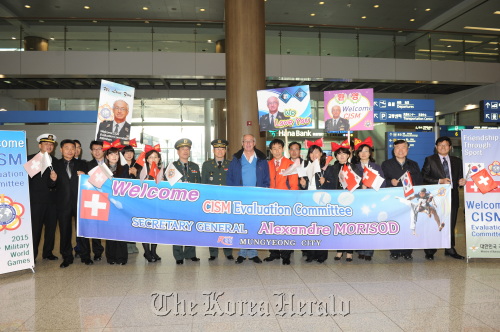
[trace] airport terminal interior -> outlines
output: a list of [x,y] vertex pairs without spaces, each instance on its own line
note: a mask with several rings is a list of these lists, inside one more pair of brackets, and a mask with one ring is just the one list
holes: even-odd
[[[392,158],[387,148],[388,132],[434,133],[427,155],[433,154],[435,137],[449,136],[453,147],[451,155],[461,157],[461,129],[497,129],[499,122],[485,121],[481,100],[500,100],[500,0],[319,0],[126,0],[118,1],[2,0],[0,4],[0,130],[26,130],[28,154],[38,153],[37,137],[44,133],[82,141],[83,159],[91,160],[89,144],[95,137],[96,120],[83,115],[81,121],[62,120],[65,114],[96,114],[99,107],[99,90],[102,79],[133,87],[135,92],[131,122],[131,137],[138,138],[137,156],[146,144],[160,144],[163,162],[177,160],[175,142],[184,136],[192,140],[191,161],[200,164],[212,156],[211,140],[218,138],[229,139],[228,155],[240,149],[239,139],[248,131],[257,136],[257,148],[264,150],[273,138],[302,141],[323,137],[327,146],[344,141],[345,133],[325,133],[323,92],[332,90],[373,89],[375,98],[434,100],[436,120],[431,123],[409,122],[375,122],[373,131],[354,132],[352,137],[373,139],[376,163]],[[453,259],[440,248],[430,261],[422,249],[414,249],[412,259],[392,259],[388,250],[376,250],[371,261],[359,259],[356,251],[352,261],[334,260],[336,251],[331,250],[325,263],[307,262],[300,249],[293,252],[290,265],[282,265],[280,260],[258,263],[247,259],[240,264],[226,258],[221,248],[217,259],[209,261],[209,248],[197,246],[197,260],[176,264],[171,245],[158,245],[159,262],[147,262],[141,243],[125,265],[108,264],[104,258],[86,266],[77,257],[72,265],[62,269],[58,228],[53,253],[59,260],[41,259],[43,239],[34,268],[0,274],[0,331],[500,331],[500,262],[498,258]],[[313,123],[310,130],[258,132],[256,90],[281,88],[309,85]],[[460,205],[455,233],[457,254],[467,256],[464,207],[464,189],[460,189]],[[46,111],[47,121],[25,116]],[[269,255],[268,249],[257,251],[261,260]],[[250,16],[255,24],[237,26]],[[237,42],[244,42],[239,51],[231,47]],[[245,58],[249,54],[256,54],[250,64]],[[301,156],[305,157],[308,148],[302,147]],[[62,157],[56,145],[55,158]],[[249,78],[239,84],[242,75]]]

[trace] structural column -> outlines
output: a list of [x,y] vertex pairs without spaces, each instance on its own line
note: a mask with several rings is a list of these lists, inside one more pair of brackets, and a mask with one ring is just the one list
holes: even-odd
[[253,134],[257,140],[257,148],[265,151],[265,136],[260,134],[258,120],[258,108],[256,90],[265,89],[265,15],[264,0],[225,0],[225,7],[226,39],[225,43],[226,55],[226,96],[227,118],[227,129],[230,155],[241,148],[241,139],[243,134]]

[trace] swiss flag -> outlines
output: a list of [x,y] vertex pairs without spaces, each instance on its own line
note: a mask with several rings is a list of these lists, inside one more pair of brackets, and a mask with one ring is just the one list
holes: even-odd
[[41,172],[42,168],[43,154],[40,152],[37,154],[31,159],[26,163],[23,166],[31,178],[37,174],[37,173]]
[[498,185],[497,184],[491,176],[486,169],[483,169],[471,176],[471,178],[480,191],[484,194],[495,189],[497,189]]
[[143,168],[144,166],[145,160],[145,156],[146,152],[142,152],[139,156],[136,161],[136,163],[142,166]]
[[340,181],[345,183],[345,189],[350,190],[348,191],[353,192],[358,186],[361,179],[352,169],[351,167],[346,164],[344,164],[344,165],[341,172],[339,173],[339,177],[342,176],[343,180]]
[[88,180],[89,184],[90,183],[97,188],[101,188],[102,186],[108,179],[107,177],[99,166],[96,166],[88,173],[90,176]]
[[399,180],[400,180],[403,186],[404,192],[404,196],[407,197],[412,194],[414,193],[413,182],[410,174],[407,170],[401,177]]
[[87,219],[107,221],[109,220],[109,216],[110,202],[107,195],[109,194],[91,190],[82,190],[81,193],[80,218],[83,219]]
[[370,167],[366,166],[365,165],[364,169],[362,182],[366,187],[375,189],[377,191],[379,190],[384,181],[384,178],[379,175],[378,171],[375,170]]
[[[470,193],[479,193],[480,191],[477,185],[472,181],[467,181],[466,185],[465,186],[465,192]],[[496,181],[496,183],[498,187],[490,192],[500,192],[500,181]]]

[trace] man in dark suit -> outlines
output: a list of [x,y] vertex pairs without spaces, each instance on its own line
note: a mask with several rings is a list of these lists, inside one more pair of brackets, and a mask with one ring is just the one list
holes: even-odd
[[[31,216],[34,256],[35,260],[37,258],[39,245],[43,228],[45,225],[44,242],[42,255],[43,259],[54,260],[59,259],[53,253],[57,221],[56,200],[57,202],[55,185],[56,173],[48,167],[43,173],[39,173],[32,177],[28,178],[29,182],[30,196]],[[53,163],[57,160],[55,157],[50,156],[54,149],[56,141],[56,136],[48,133],[40,135],[37,139],[39,143],[39,148],[41,153],[48,153]],[[31,160],[36,154],[28,156],[27,160]]]
[[267,99],[267,105],[269,113],[262,116],[259,121],[260,131],[276,130],[275,124],[275,120],[285,120],[286,118],[282,113],[278,111],[279,107],[279,101],[277,97],[272,96]]
[[[447,224],[445,220],[445,226],[449,225],[451,236],[451,247],[445,250],[445,255],[457,259],[464,259],[464,257],[458,254],[455,249],[455,229],[458,209],[459,207],[459,195],[458,188],[465,185],[466,181],[463,177],[462,161],[460,158],[448,155],[451,149],[451,141],[449,137],[444,137],[437,138],[435,147],[437,154],[426,157],[422,170],[423,181],[427,184],[452,184],[452,191],[450,220]],[[426,259],[433,260],[436,249],[425,249]]]
[[349,131],[350,129],[349,121],[347,119],[340,117],[341,111],[341,107],[338,105],[334,105],[331,109],[330,113],[332,118],[325,121],[325,131],[327,132],[340,131]]
[[[57,175],[56,181],[57,195],[57,213],[59,222],[60,234],[60,251],[64,261],[59,266],[64,269],[73,263],[72,244],[72,218],[77,216],[78,184],[78,176],[87,173],[87,164],[83,161],[74,158],[76,151],[76,146],[73,140],[66,139],[60,142],[62,158],[52,165]],[[80,253],[81,261],[87,265],[94,264],[90,258],[89,249],[89,240],[85,238],[77,237],[77,243],[80,248]]]
[[129,112],[129,106],[125,101],[121,100],[116,100],[113,105],[113,120],[103,121],[99,126],[99,127],[96,139],[98,140],[107,141],[111,142],[117,139],[126,140],[130,139],[130,124],[126,122],[126,118]]

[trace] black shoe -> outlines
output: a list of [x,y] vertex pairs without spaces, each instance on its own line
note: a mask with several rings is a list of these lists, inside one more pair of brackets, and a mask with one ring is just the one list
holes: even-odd
[[265,258],[264,261],[269,262],[276,260],[275,259],[275,258],[270,256],[270,257]]
[[399,255],[397,254],[390,254],[390,259],[393,260],[397,260],[399,257]]
[[426,254],[425,257],[425,259],[430,260],[434,260],[434,255],[432,254]]
[[207,259],[210,261],[212,261],[216,259],[216,257],[215,256],[211,256]]
[[52,254],[49,255],[45,257],[43,257],[43,259],[52,260],[58,260],[58,257]]
[[[352,262],[353,261],[352,257],[352,253],[351,255],[350,253],[351,257],[346,257],[346,262]],[[348,253],[346,256],[349,255]]]
[[192,256],[191,261],[195,261],[194,262],[200,261],[200,258],[194,257],[193,258]]
[[372,260],[372,256],[366,256],[364,257],[365,261],[371,261]]
[[322,263],[326,260],[322,259],[318,259],[317,261],[318,263]]
[[176,264],[179,265],[183,264],[184,262],[184,260],[176,260]]
[[64,260],[60,265],[61,268],[65,268],[69,266],[71,263],[72,265],[72,262]]
[[161,259],[162,258],[158,256],[156,252],[151,254],[153,255],[152,256],[155,261],[160,261]]
[[234,260],[234,259],[233,255],[228,255],[226,258],[229,260]]
[[80,252],[76,252],[75,250],[75,255],[74,256],[75,258],[79,258],[80,256]]
[[413,258],[411,254],[406,254],[403,256],[404,260],[412,260]]
[[102,260],[102,256],[100,255],[95,255],[94,257],[94,261],[101,261]]
[[151,253],[152,252],[145,252],[143,255],[145,259],[149,262],[153,262],[155,261]]
[[343,252],[340,256],[336,256],[335,255],[334,260],[338,261],[341,260],[341,259],[343,255]]
[[107,262],[111,265],[114,265],[116,263],[113,261],[109,261]]
[[83,259],[80,261],[86,265],[92,265],[94,262],[90,259]]
[[238,256],[238,257],[235,262],[236,264],[240,264],[247,258],[245,258],[242,256]]
[[126,263],[122,262],[120,263],[116,263],[119,265],[126,265]]
[[308,257],[305,261],[309,263],[313,261],[314,259],[310,257]]
[[359,254],[358,257],[358,259],[362,259],[361,260],[365,259],[366,256],[361,254]]
[[262,263],[262,260],[257,256],[254,257],[249,259],[250,260],[251,260],[256,263]]
[[460,255],[453,249],[451,250],[445,250],[445,256],[449,256],[455,259],[457,259],[461,260],[465,259],[465,257]]
[[290,259],[288,259],[284,258],[282,262],[283,265],[290,265]]

